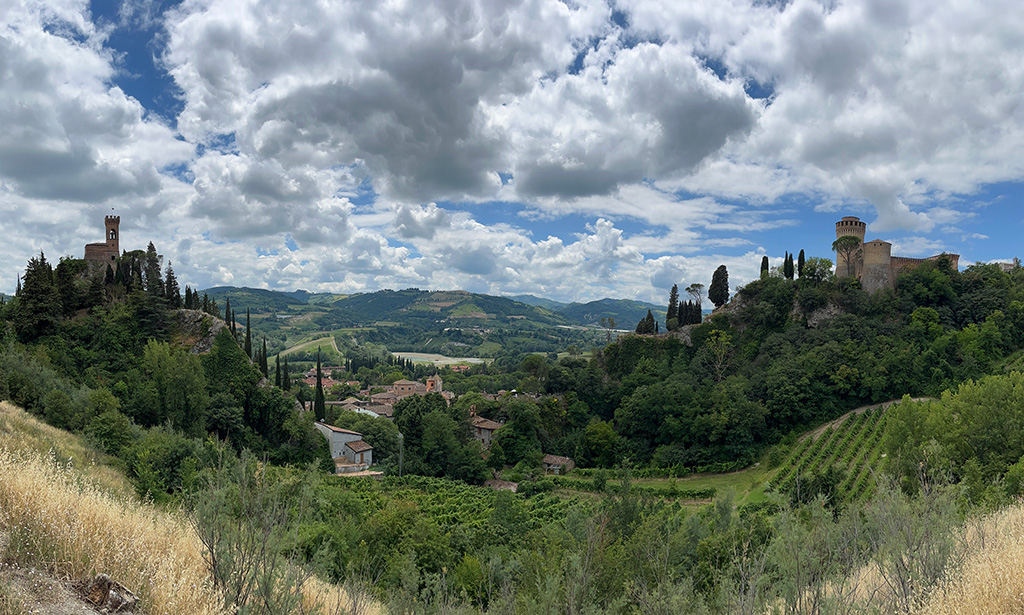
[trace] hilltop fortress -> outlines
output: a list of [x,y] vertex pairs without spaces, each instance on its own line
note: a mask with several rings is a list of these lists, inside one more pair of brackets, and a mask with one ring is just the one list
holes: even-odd
[[846,216],[836,223],[836,239],[846,236],[856,237],[861,242],[861,249],[851,256],[848,264],[844,255],[837,253],[835,272],[837,276],[847,275],[848,270],[852,270],[852,275],[859,280],[863,289],[870,292],[885,288],[893,288],[896,275],[903,270],[915,267],[921,263],[935,260],[945,255],[954,269],[958,267],[959,255],[945,253],[924,258],[896,257],[891,256],[891,243],[876,239],[864,242],[866,223],[854,216]]
[[85,245],[84,260],[90,263],[109,264],[116,269],[116,258],[120,256],[119,243],[119,228],[120,216],[108,215],[105,218],[105,234],[106,238],[105,242],[91,243]]

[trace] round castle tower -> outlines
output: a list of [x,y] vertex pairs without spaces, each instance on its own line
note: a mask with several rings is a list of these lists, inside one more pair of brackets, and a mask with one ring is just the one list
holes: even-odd
[[876,239],[863,244],[862,253],[861,285],[866,291],[871,292],[884,288],[892,288],[891,250],[892,244],[881,240]]
[[[846,236],[855,236],[863,245],[866,232],[866,223],[854,216],[846,216],[836,223],[836,239]],[[859,279],[863,270],[863,259],[857,258],[852,264],[853,276]],[[840,276],[840,270],[842,270],[844,276],[846,271],[846,262],[840,264],[840,255],[837,253],[836,264],[836,274]]]

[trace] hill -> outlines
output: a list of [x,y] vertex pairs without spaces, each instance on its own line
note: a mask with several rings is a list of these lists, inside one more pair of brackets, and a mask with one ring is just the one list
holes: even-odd
[[633,329],[640,320],[646,317],[649,309],[657,321],[664,323],[665,319],[665,307],[643,302],[626,299],[610,299],[606,298],[585,303],[571,303],[559,309],[558,313],[567,319],[579,324],[597,326],[602,318],[614,318],[619,329]]

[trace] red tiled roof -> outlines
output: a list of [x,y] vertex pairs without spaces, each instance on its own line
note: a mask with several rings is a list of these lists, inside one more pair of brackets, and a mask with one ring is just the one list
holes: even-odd
[[572,462],[572,458],[547,454],[542,458],[542,462],[549,465],[556,465],[563,466],[568,464]]
[[342,433],[361,436],[363,434],[345,429],[336,427],[332,425],[324,423],[322,421],[318,424],[322,425],[332,431],[338,433]]
[[502,424],[483,417],[478,416],[473,419],[473,426],[478,428],[490,430],[494,431],[502,427]]
[[374,448],[363,440],[355,440],[357,441],[347,442],[346,446],[352,450],[357,453],[367,451]]

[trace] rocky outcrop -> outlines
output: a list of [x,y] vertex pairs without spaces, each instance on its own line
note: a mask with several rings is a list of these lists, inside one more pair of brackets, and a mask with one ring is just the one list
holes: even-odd
[[214,339],[221,329],[227,326],[224,321],[200,310],[178,309],[176,313],[176,320],[180,344],[191,347],[191,353],[198,354],[209,352],[212,347]]

